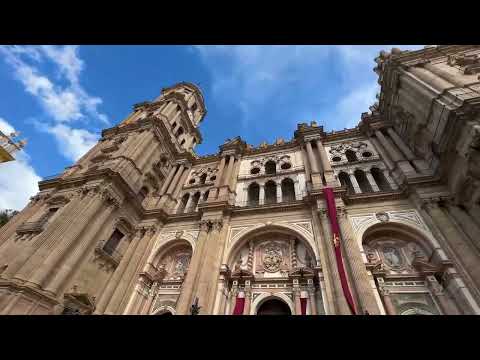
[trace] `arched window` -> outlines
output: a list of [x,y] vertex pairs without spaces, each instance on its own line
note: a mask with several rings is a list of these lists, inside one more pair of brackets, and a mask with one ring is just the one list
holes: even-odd
[[186,212],[195,212],[201,196],[200,192],[196,192],[198,193],[195,193],[192,199],[191,205],[189,209],[186,209],[185,213]]
[[186,141],[187,140],[183,139],[180,144],[182,147],[185,143]]
[[364,171],[356,169],[354,173],[356,179],[362,192],[365,193],[371,192],[373,191],[371,186],[364,172]]
[[276,163],[274,161],[270,160],[265,165],[265,171],[267,175],[275,175],[276,173]]
[[259,201],[259,185],[256,183],[252,183],[248,188],[248,206],[254,206],[258,205]]
[[177,210],[177,214],[180,214],[184,212],[185,208],[190,196],[187,192],[186,195],[185,193],[181,199],[180,204]]
[[381,191],[390,191],[392,190],[382,171],[383,170],[381,170],[377,168],[372,168],[371,171],[372,176],[374,179],[377,185]]
[[282,202],[296,201],[295,200],[295,189],[293,180],[289,178],[287,178],[282,181],[281,185],[282,193]]
[[207,174],[205,172],[202,176],[201,174],[200,180],[200,184],[205,184],[207,178]]
[[181,136],[184,132],[184,131],[183,127],[179,127],[176,133],[177,138],[178,137]]
[[142,187],[139,192],[140,199],[143,203],[143,201],[148,195],[149,191],[147,187]]
[[194,112],[197,110],[197,103],[194,103],[191,108],[191,111]]
[[277,201],[277,184],[273,181],[271,180],[266,183],[265,184],[265,204],[269,204],[276,203]]
[[345,154],[347,158],[348,162],[354,162],[358,161],[358,159],[355,152],[349,149],[349,150],[346,151]]
[[349,194],[353,194],[355,193],[354,188],[350,179],[350,177],[347,173],[343,172],[341,172],[338,177],[342,186],[346,186],[347,187],[347,191]]
[[[376,284],[379,294],[382,299],[386,313],[390,315],[428,315],[439,314],[451,311],[458,313],[453,298],[446,296],[443,305],[435,292],[431,292],[429,288],[440,288],[444,286],[437,280],[442,278],[441,270],[434,276],[424,268],[424,264],[428,263],[435,268],[437,260],[432,259],[432,250],[425,239],[413,229],[402,226],[385,223],[373,225],[365,231],[362,240],[362,244]],[[448,293],[448,288],[443,288],[444,293]]]

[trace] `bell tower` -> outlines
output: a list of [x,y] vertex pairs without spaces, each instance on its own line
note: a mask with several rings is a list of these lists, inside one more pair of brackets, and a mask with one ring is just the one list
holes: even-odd
[[202,93],[196,85],[190,83],[182,82],[167,88],[163,88],[160,95],[152,102],[145,102],[134,105],[134,111],[118,126],[122,127],[152,116],[159,117],[163,120],[165,126],[172,138],[173,142],[180,152],[186,151],[191,153],[196,145],[202,142],[202,137],[198,129],[198,127],[206,114],[206,110]]

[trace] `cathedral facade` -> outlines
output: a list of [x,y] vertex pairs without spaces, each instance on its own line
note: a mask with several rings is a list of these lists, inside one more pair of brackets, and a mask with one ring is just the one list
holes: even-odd
[[216,154],[198,157],[193,148],[203,140],[199,127],[207,111],[200,88],[188,82],[163,89],[157,99],[135,105],[132,113],[117,126],[104,130],[98,143],[79,160],[61,174],[39,182],[39,192],[22,211],[0,230],[0,314],[129,314],[162,315],[180,314],[249,315],[263,314],[332,315],[480,314],[480,46],[435,46],[416,51],[384,50],[375,60],[381,91],[376,102],[353,129],[327,132],[316,122],[298,124],[292,138],[252,147],[239,137],[225,141]]

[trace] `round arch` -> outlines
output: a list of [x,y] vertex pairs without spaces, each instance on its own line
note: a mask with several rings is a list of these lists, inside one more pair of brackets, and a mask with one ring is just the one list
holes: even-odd
[[279,300],[287,304],[293,316],[295,313],[295,309],[293,301],[285,294],[283,293],[262,293],[254,300],[251,306],[250,311],[250,315],[256,315],[261,305],[267,301],[273,299]]
[[183,238],[176,239],[170,240],[162,244],[152,251],[148,259],[146,265],[145,263],[144,271],[148,271],[150,266],[154,266],[155,262],[162,258],[166,253],[173,249],[177,247],[184,246],[189,246],[192,250],[192,255],[194,250],[191,243]]
[[154,310],[152,312],[150,315],[162,315],[168,312],[172,314],[172,315],[176,315],[176,311],[173,306],[167,305],[162,305],[160,306]]
[[446,254],[443,250],[438,242],[428,230],[425,224],[418,217],[418,221],[405,217],[399,220],[394,216],[389,216],[389,221],[381,221],[374,213],[357,222],[359,223],[354,231],[359,249],[365,262],[367,261],[363,248],[363,244],[365,237],[380,229],[388,229],[398,233],[405,234],[411,238],[414,238],[421,242],[423,246],[432,252],[437,252],[437,254],[441,260],[449,260]]
[[227,263],[230,268],[232,266],[234,260],[241,248],[251,240],[257,237],[265,234],[278,233],[295,237],[300,241],[314,254],[316,263],[318,263],[319,259],[320,259],[318,250],[314,242],[313,235],[309,234],[303,227],[292,224],[262,224],[243,231],[234,238],[230,239],[230,245],[224,256],[223,263]]

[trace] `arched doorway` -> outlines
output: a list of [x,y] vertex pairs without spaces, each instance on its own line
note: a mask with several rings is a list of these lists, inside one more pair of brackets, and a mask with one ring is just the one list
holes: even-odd
[[[324,312],[322,290],[319,285],[319,270],[317,266],[317,255],[307,239],[299,232],[286,227],[269,225],[252,230],[239,239],[229,253],[223,271],[228,271],[228,277],[224,284],[225,289],[229,289],[229,301],[225,303],[224,314],[247,315],[254,315],[258,313],[261,306],[260,314],[272,312],[284,314],[295,314],[301,310],[296,310],[295,306],[296,300],[307,304],[306,309],[302,308],[302,314],[316,314]],[[277,299],[288,306],[289,310],[285,312],[274,304],[262,305],[271,299]],[[301,292],[294,292],[294,287],[300,287]],[[297,299],[296,296],[301,296],[304,300]],[[249,292],[251,296],[244,296]]]
[[271,298],[262,303],[259,307],[257,313],[257,315],[291,315],[291,312],[289,306],[284,302],[280,300],[275,298]]

